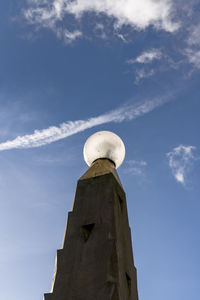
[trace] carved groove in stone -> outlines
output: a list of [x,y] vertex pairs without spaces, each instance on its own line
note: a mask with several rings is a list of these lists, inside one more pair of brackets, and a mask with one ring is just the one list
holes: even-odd
[[131,279],[129,275],[127,274],[129,273],[126,273],[126,277],[128,290],[129,297],[131,294]]
[[115,287],[111,300],[119,300],[119,297],[118,292],[116,287]]
[[104,294],[106,298],[107,299],[112,300],[116,300],[117,292],[116,283],[110,282],[108,281],[106,285],[105,292],[105,294]]
[[120,207],[122,214],[123,212],[123,201],[121,197],[119,196],[118,196]]

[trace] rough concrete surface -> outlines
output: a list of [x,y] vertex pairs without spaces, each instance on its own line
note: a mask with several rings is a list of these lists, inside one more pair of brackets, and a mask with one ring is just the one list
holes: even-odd
[[123,190],[116,171],[112,162],[105,160],[97,160],[80,179],[78,183],[72,212],[69,212],[67,225],[62,249],[57,251],[57,256],[54,277],[52,287],[52,292],[44,295],[44,300],[138,300],[136,268],[134,266],[130,230],[128,222],[127,210],[125,194]]

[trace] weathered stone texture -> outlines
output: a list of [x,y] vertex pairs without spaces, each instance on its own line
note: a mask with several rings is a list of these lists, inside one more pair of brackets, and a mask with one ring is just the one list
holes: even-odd
[[[44,295],[44,300],[138,300],[136,270],[134,266],[131,241],[131,236],[128,221],[126,201],[125,195],[117,176],[112,172],[116,172],[110,162],[104,162],[100,161],[101,169],[106,164],[110,165],[110,171],[108,167],[105,172],[100,172],[96,177],[89,168],[89,175],[86,173],[78,182],[74,203],[73,211],[69,213],[67,225],[62,249],[57,251],[57,259],[52,292]],[[95,164],[99,164],[98,160]]]

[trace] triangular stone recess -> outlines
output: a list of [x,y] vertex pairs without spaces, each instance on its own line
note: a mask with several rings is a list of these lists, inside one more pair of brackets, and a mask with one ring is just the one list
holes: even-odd
[[122,214],[123,212],[123,201],[120,196],[118,196],[119,200],[120,207]]
[[89,238],[93,229],[95,224],[93,223],[91,224],[83,225],[81,228],[82,235],[85,242],[87,242],[87,241]]

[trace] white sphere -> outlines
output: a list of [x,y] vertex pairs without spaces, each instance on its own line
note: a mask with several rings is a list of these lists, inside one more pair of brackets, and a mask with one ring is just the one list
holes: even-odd
[[85,161],[89,166],[96,160],[101,158],[105,158],[109,159],[115,163],[116,168],[118,168],[122,163],[124,159],[125,155],[125,147],[123,142],[119,136],[112,132],[108,131],[99,131],[89,137],[86,142],[84,146],[83,153]]

